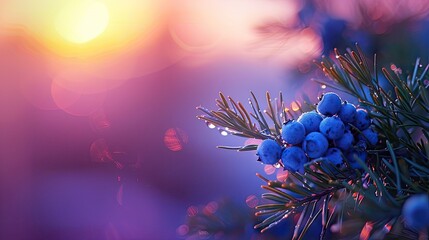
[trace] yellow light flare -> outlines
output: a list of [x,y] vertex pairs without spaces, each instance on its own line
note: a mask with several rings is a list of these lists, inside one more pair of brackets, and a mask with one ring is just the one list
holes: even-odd
[[105,4],[99,1],[90,1],[86,0],[84,1],[79,1],[66,5],[59,13],[55,22],[55,26],[58,33],[68,41],[80,44],[90,41],[97,37],[105,31],[109,22],[109,12]]
[[14,26],[18,29],[24,29],[27,34],[38,42],[45,49],[58,55],[75,58],[86,58],[108,54],[124,48],[129,51],[131,47],[150,45],[159,35],[159,30],[162,25],[163,13],[160,2],[149,0],[26,0],[15,0],[3,6],[0,12],[8,13],[0,19],[4,25]]

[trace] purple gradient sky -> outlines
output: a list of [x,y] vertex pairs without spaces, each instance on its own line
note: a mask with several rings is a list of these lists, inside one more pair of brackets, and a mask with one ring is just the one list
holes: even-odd
[[[253,51],[255,37],[251,34],[256,23],[263,18],[241,18],[233,24],[220,46],[190,53],[174,40],[165,25],[161,26],[155,41],[148,46],[135,42],[125,50],[87,59],[64,57],[48,49],[25,27],[0,32],[0,166],[0,239],[176,239],[176,228],[184,222],[187,208],[228,196],[245,207],[245,199],[250,195],[258,195],[260,182],[254,172],[263,172],[263,166],[255,161],[254,153],[241,153],[216,149],[215,145],[241,145],[245,139],[221,135],[195,118],[199,113],[195,108],[200,105],[213,109],[219,90],[245,103],[251,90],[262,99],[267,90],[274,94],[283,90],[287,104],[296,99],[302,91],[314,92],[319,90],[314,83],[309,84],[286,74],[285,63],[297,56],[303,61],[301,52],[290,53],[289,58],[267,57],[269,51]],[[171,128],[181,128],[188,138],[181,151],[170,151],[164,143],[164,133]],[[104,152],[104,162],[96,162],[90,152],[91,144],[103,138],[110,152]],[[102,112],[107,128],[94,129],[93,114]],[[185,31],[186,40],[198,42],[202,39],[194,37],[202,31],[200,27]],[[125,167],[119,169],[105,156],[110,156]],[[320,51],[320,45],[315,52],[305,52],[309,59]],[[270,15],[271,6],[263,9],[263,16]],[[255,11],[246,8],[243,17]],[[241,32],[249,38],[237,38]],[[234,10],[239,13],[241,4]],[[208,37],[214,34],[203,31]]]

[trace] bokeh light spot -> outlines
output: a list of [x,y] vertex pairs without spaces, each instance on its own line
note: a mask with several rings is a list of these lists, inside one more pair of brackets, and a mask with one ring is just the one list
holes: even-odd
[[360,235],[359,239],[363,240],[367,240],[369,239],[373,228],[373,224],[369,222],[366,222],[366,223],[362,229]]
[[107,144],[106,140],[101,138],[102,139],[98,139],[91,144],[90,149],[90,154],[93,161],[98,162],[104,162],[111,161],[113,160],[112,155]]
[[277,180],[281,182],[285,182],[288,177],[289,172],[286,170],[279,169],[276,176]]
[[301,105],[299,101],[293,101],[291,104],[291,109],[294,111],[299,111],[299,110],[301,107]]
[[271,165],[265,165],[264,168],[264,172],[269,175],[273,174],[274,172],[275,174],[276,168]]
[[184,236],[188,234],[189,230],[189,229],[188,225],[186,225],[184,224],[180,226],[176,229],[176,233],[180,236]]
[[65,109],[71,106],[78,101],[81,95],[81,94],[78,93],[65,88],[59,85],[55,82],[53,80],[51,87],[51,92],[52,98],[56,105],[59,109]]
[[246,198],[246,204],[249,206],[247,207],[254,208],[259,204],[259,200],[255,195],[251,195]]
[[248,138],[244,143],[244,145],[258,145],[264,140],[252,138]]
[[[123,168],[123,164],[114,159],[112,153],[109,148],[105,139],[101,138],[93,142],[90,147],[90,152],[91,158],[94,162],[98,162],[102,163],[107,162],[112,162],[118,169],[122,169]],[[120,180],[120,178],[117,179]]]
[[184,146],[184,145],[188,143],[188,136],[185,131],[179,128],[170,128],[165,132],[164,137],[164,143],[167,148],[172,151],[179,151],[183,150]]
[[212,201],[212,202],[209,203],[204,207],[203,212],[207,215],[211,215],[215,213],[218,209],[218,207],[219,207],[217,202]]
[[197,207],[195,206],[190,206],[190,208],[189,206],[187,210],[187,214],[189,217],[193,217],[197,215],[198,213],[199,212]]

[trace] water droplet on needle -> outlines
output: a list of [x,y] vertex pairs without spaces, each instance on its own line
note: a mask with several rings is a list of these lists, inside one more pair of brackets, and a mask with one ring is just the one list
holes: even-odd
[[206,121],[206,124],[208,128],[213,129],[217,127],[213,124],[213,123]]

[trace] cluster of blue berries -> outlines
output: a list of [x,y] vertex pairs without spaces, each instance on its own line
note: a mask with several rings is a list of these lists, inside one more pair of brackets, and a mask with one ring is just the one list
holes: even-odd
[[342,100],[336,93],[330,92],[323,95],[320,101],[317,105],[317,111],[305,112],[296,120],[290,120],[283,124],[281,131],[281,139],[277,141],[270,139],[265,140],[257,147],[257,154],[262,162],[266,164],[274,164],[281,161],[285,169],[293,172],[302,171],[305,163],[311,160],[323,157],[332,164],[339,168],[343,165],[344,155],[352,168],[360,168],[359,163],[355,160],[358,158],[365,162],[367,157],[367,153],[366,149],[368,145],[376,145],[378,141],[378,135],[371,127],[371,120],[366,110],[356,107],[352,104]]

